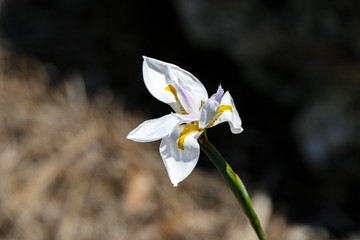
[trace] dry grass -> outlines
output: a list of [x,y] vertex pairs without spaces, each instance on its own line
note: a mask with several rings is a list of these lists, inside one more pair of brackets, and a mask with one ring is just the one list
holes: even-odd
[[[190,177],[177,188],[172,187],[158,153],[158,143],[150,144],[135,143],[125,139],[126,134],[144,119],[132,116],[123,111],[121,104],[115,102],[110,94],[104,94],[90,102],[86,99],[81,76],[73,76],[55,89],[50,90],[48,86],[48,76],[45,67],[37,61],[14,55],[1,50],[0,59],[0,239],[32,239],[36,240],[55,239],[59,240],[112,239],[180,239],[248,239],[257,239],[235,199],[217,173],[206,173],[196,169]],[[325,230],[299,226],[289,225],[283,217],[274,215],[269,197],[258,192],[253,197],[255,207],[259,214],[269,239],[313,239],[331,239]]]

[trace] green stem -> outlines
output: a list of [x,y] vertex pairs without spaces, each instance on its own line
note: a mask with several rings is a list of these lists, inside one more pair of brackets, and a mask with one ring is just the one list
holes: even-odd
[[244,185],[238,175],[234,172],[218,150],[209,142],[205,130],[199,138],[201,149],[213,163],[219,171],[231,189],[241,206],[245,213],[249,219],[251,224],[254,229],[260,240],[266,240],[264,233],[259,220],[254,210],[249,196]]

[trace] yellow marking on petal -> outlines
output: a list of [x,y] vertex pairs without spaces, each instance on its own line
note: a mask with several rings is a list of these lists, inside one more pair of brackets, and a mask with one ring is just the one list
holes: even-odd
[[177,91],[174,86],[170,85],[169,85],[164,89],[172,93],[177,101],[179,101],[177,94]]
[[222,115],[224,111],[228,110],[232,112],[233,112],[232,107],[229,105],[220,105],[219,109],[217,111],[206,128],[208,128],[212,126],[221,115]]
[[187,113],[183,107],[182,106],[177,95],[177,91],[175,87],[171,85],[169,85],[164,89],[170,92],[174,95],[175,99],[179,105],[179,107],[181,114],[186,115],[184,114],[188,114]]
[[199,132],[201,130],[197,127],[199,126],[193,125],[189,125],[185,127],[181,133],[179,138],[178,141],[178,148],[182,150],[184,150],[184,144],[186,136],[190,135],[192,133],[195,131],[195,132]]

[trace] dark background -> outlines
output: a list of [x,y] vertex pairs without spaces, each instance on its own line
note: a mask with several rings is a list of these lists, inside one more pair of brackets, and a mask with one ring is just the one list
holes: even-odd
[[[360,123],[360,60],[360,7],[358,1],[293,0],[289,1],[242,0],[217,1],[193,0],[174,1],[52,0],[8,0],[3,2],[1,10],[1,45],[37,58],[47,64],[54,85],[73,71],[79,71],[83,74],[89,98],[109,88],[115,92],[119,100],[123,102],[128,111],[139,112],[155,118],[169,112],[170,108],[151,97],[143,83],[141,68],[142,54],[173,63],[191,72],[204,83],[210,95],[216,91],[219,83],[232,94],[243,122],[244,132],[237,136],[232,135],[226,124],[208,131],[209,137],[224,155],[250,188],[262,188],[272,197],[276,210],[284,214],[292,221],[325,227],[334,235],[346,235],[353,231],[360,231],[360,171],[359,137]],[[201,158],[199,164],[204,168],[214,169],[205,158]]]

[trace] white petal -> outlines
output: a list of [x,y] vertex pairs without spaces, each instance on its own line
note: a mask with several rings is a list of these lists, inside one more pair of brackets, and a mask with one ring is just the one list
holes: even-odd
[[172,183],[175,187],[191,173],[197,164],[200,153],[200,148],[197,139],[202,132],[197,132],[186,136],[184,143],[184,150],[179,149],[178,145],[178,141],[180,134],[184,128],[184,126],[177,126],[171,134],[162,139],[159,150],[170,179]]
[[220,84],[219,86],[216,93],[211,96],[210,99],[213,99],[216,100],[219,104],[223,96],[224,92],[223,88],[222,88]]
[[215,126],[220,123],[227,121],[228,121],[231,129],[232,133],[237,134],[242,132],[243,130],[242,126],[242,122],[239,115],[232,98],[228,91],[227,91],[221,100],[220,105],[220,109],[222,105],[226,105],[231,106],[232,110],[233,111],[227,110],[226,110],[216,119],[215,123],[211,125],[211,127]]
[[215,100],[210,98],[209,100],[205,102],[201,109],[200,116],[199,124],[199,128],[204,128],[209,125],[210,121],[212,120],[216,113],[219,108],[220,104]]
[[[199,115],[199,111],[201,104],[205,102],[208,98],[206,89],[198,79],[190,73],[175,65],[144,56],[143,69],[143,75],[145,84],[151,94],[159,100],[168,104],[178,113],[184,114],[184,109],[187,113]],[[171,91],[165,90],[169,85],[174,86],[178,94],[175,96]]]
[[186,111],[190,114],[195,114],[199,115],[201,105],[208,99],[208,95],[206,90],[202,83],[194,76],[190,73],[174,65],[169,65],[169,75],[173,82],[176,83],[175,86],[178,93],[178,97],[182,105]]
[[169,135],[176,125],[178,125],[181,121],[180,119],[176,117],[171,114],[169,114],[160,118],[149,120],[146,121],[141,124],[135,129],[128,134],[127,139],[128,139],[139,142],[149,142],[158,140],[166,136],[167,135]]
[[161,101],[168,103],[175,101],[175,100],[171,93],[165,90],[167,86],[173,84],[171,80],[168,75],[168,69],[166,65],[162,62],[151,58],[144,57],[143,66],[143,76],[145,84],[150,93],[156,98]]

